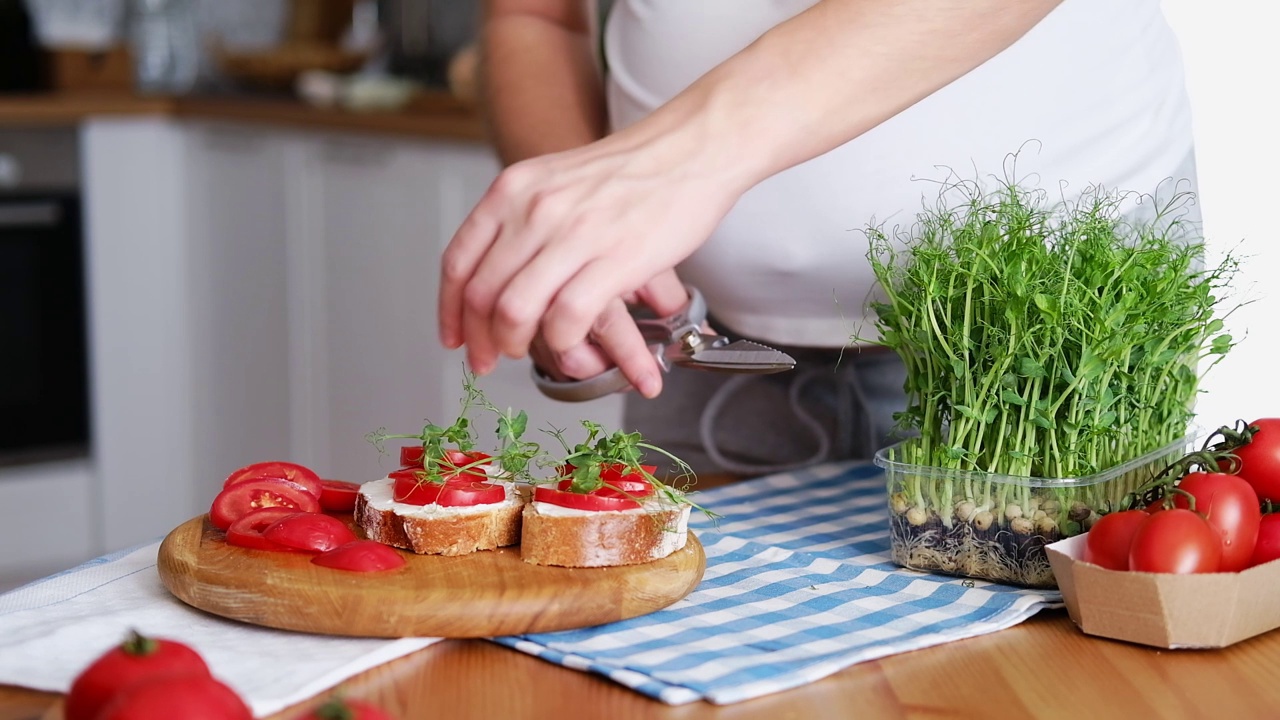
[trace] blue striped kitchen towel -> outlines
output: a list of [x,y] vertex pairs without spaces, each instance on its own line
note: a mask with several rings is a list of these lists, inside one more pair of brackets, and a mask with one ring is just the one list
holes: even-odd
[[704,700],[719,704],[733,703],[810,683],[856,663],[988,633],[1015,625],[1044,608],[1062,604],[1057,591],[1032,590],[901,569],[891,562],[883,471],[866,463],[844,463],[765,477],[698,493],[699,503],[723,516],[717,527],[698,515],[691,522],[708,555],[705,577],[695,592],[663,611],[621,622],[579,630],[498,638],[494,641],[573,669],[592,671],[671,705]]

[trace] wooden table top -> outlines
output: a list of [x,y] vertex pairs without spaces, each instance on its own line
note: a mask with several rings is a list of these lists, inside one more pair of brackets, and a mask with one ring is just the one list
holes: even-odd
[[[1221,650],[1167,651],[1087,636],[1077,630],[1063,611],[1044,611],[1022,624],[989,635],[855,665],[825,679],[800,688],[723,707],[702,703],[668,707],[598,676],[561,667],[483,640],[447,640],[363,673],[337,686],[345,695],[375,702],[399,718],[546,720],[582,717],[732,720],[774,720],[856,715],[860,718],[944,718],[989,717],[1048,718],[1271,718],[1280,717],[1280,633],[1267,634]],[[60,719],[57,695],[0,686],[0,720]],[[305,714],[319,699],[271,716],[273,720],[289,720]]]
[[[399,718],[545,720],[585,717],[673,720],[779,720],[850,716],[893,719],[994,717],[1144,720],[1148,718],[1280,718],[1280,632],[1268,633],[1220,650],[1164,650],[1085,635],[1076,628],[1064,610],[1047,610],[1012,628],[983,636],[858,664],[803,687],[723,707],[701,702],[679,706],[665,705],[597,675],[566,668],[484,640],[446,640],[358,675],[334,688],[345,695],[374,702]],[[0,685],[0,720],[61,720],[59,695]],[[322,701],[327,694],[272,716],[270,720],[294,720]],[[727,478],[699,478],[699,487],[712,487],[732,480]]]

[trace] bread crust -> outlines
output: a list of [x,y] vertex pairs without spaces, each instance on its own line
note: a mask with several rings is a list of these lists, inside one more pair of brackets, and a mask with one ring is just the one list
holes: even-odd
[[430,517],[402,515],[394,509],[373,508],[363,492],[357,495],[354,516],[357,525],[368,539],[421,554],[455,556],[520,543],[523,502],[495,504],[492,511],[471,514]]
[[521,543],[521,558],[531,564],[570,567],[601,567],[640,564],[663,558],[684,547],[687,541],[687,523],[690,509],[688,505],[661,505],[644,513],[630,513],[606,511],[564,515],[541,513],[540,503],[532,502],[524,506]]

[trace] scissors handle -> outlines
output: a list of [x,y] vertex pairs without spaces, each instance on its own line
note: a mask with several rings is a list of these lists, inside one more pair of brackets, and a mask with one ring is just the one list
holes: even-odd
[[645,339],[649,341],[669,344],[678,343],[687,332],[701,329],[707,315],[707,309],[705,299],[696,287],[685,285],[689,298],[682,308],[665,317],[654,317],[651,312],[633,311],[632,316]]
[[[628,389],[632,385],[619,368],[614,367],[590,378],[576,381],[555,381],[542,374],[536,366],[531,366],[531,373],[534,384],[542,394],[553,399],[568,402],[581,402],[595,399]],[[648,347],[664,370],[668,367],[664,354],[664,345],[656,344]]]

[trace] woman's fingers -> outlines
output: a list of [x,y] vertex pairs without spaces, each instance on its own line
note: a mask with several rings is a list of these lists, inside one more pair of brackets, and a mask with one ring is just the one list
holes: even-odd
[[647,398],[656,397],[662,390],[661,369],[622,299],[617,297],[608,303],[604,312],[599,315],[590,330],[590,336],[596,346],[618,367],[634,388]]

